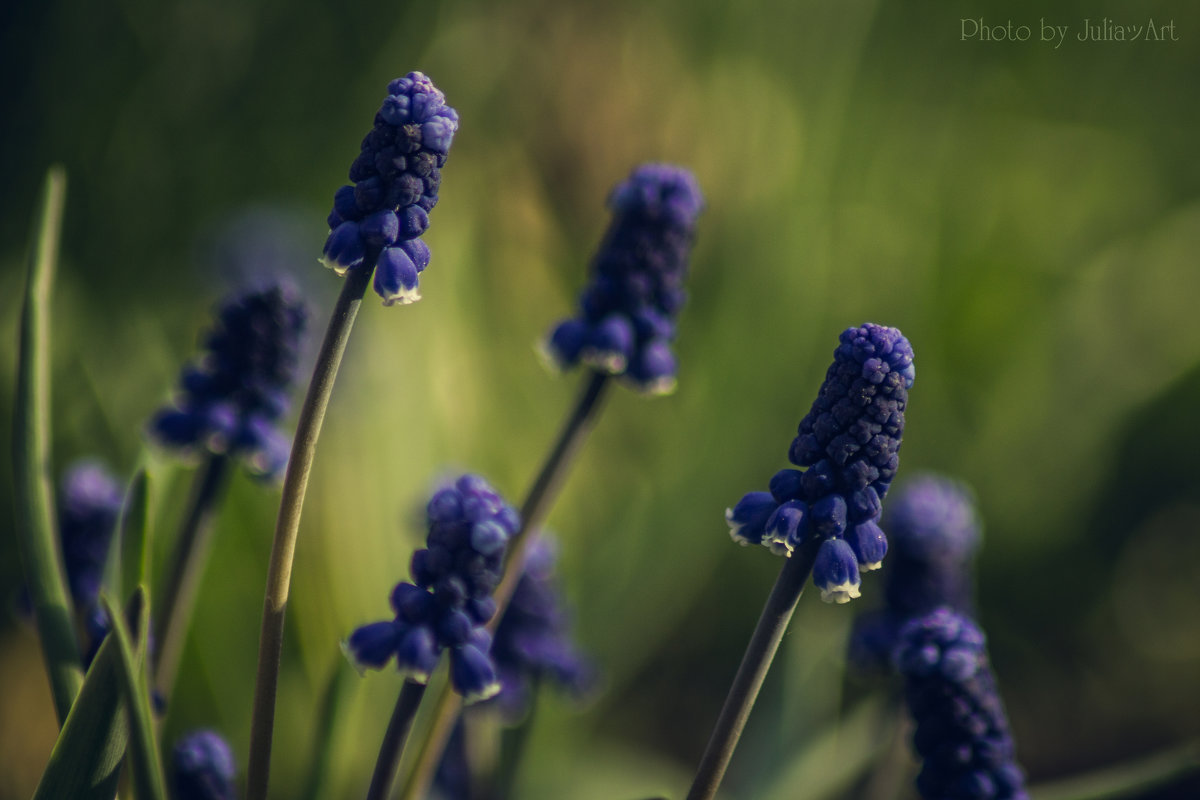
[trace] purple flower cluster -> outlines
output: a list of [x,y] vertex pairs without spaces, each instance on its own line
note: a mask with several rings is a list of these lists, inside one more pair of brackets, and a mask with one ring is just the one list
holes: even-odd
[[[84,667],[89,666],[109,630],[107,614],[98,602],[106,562],[123,501],[122,490],[107,470],[97,462],[84,460],[75,463],[66,471],[58,491],[57,514],[59,542],[62,551],[65,576],[72,599],[82,621],[81,654]],[[16,601],[18,611],[25,616],[33,612],[28,590],[22,589]]]
[[236,770],[231,748],[219,734],[210,730],[201,730],[186,735],[177,742],[172,752],[171,773],[171,797],[175,800],[232,800],[236,796],[234,782]]
[[970,489],[959,481],[927,473],[906,484],[889,505],[884,521],[892,535],[893,557],[885,585],[888,607],[898,614],[909,617],[928,612],[939,606],[947,606],[960,611],[969,611],[972,591],[969,564],[982,540],[981,525]]
[[375,267],[374,288],[386,305],[407,304],[419,300],[418,275],[430,263],[430,250],[420,238],[429,225],[429,213],[437,202],[442,169],[458,125],[458,112],[445,104],[445,97],[423,73],[413,72],[388,84],[388,94],[375,116],[373,128],[362,141],[360,153],[348,170],[353,185],[343,185],[334,195],[333,208],[328,218],[330,233],[324,246],[322,261],[341,276],[351,269]]
[[580,316],[558,323],[542,347],[550,363],[565,370],[581,362],[597,370],[625,379],[640,390],[655,395],[672,391],[678,367],[671,348],[677,316],[687,298],[684,286],[697,218],[705,203],[694,175],[682,168],[665,164],[643,164],[614,189],[607,202],[614,215],[609,230],[592,263],[592,281],[579,298]]
[[539,539],[530,547],[522,576],[496,630],[491,652],[502,687],[495,700],[508,718],[518,718],[528,707],[532,685],[535,681],[549,680],[575,694],[584,692],[593,680],[594,670],[578,651],[570,636],[569,621],[554,572],[556,554],[551,540]]
[[67,582],[76,607],[84,610],[95,607],[113,534],[115,530],[123,501],[123,490],[104,467],[94,461],[78,461],[68,469],[59,490],[58,507],[58,524]]
[[238,457],[253,474],[271,480],[279,475],[287,461],[291,440],[274,426],[288,409],[290,389],[299,363],[301,339],[307,324],[307,310],[295,289],[284,282],[237,294],[218,310],[216,326],[204,338],[205,356],[182,371],[181,390],[173,408],[160,409],[150,423],[151,434],[160,444],[189,454],[202,451]]
[[981,541],[981,525],[970,488],[958,481],[935,474],[924,474],[907,482],[892,496],[883,519],[891,543],[889,565],[884,572],[885,607],[877,612],[857,617],[850,645],[850,660],[865,671],[887,666],[898,629],[911,618],[943,606],[965,613],[971,612],[972,579],[970,563]]
[[725,514],[733,539],[743,545],[762,544],[778,554],[788,555],[812,536],[821,540],[812,573],[825,601],[844,603],[859,596],[860,570],[878,569],[887,550],[887,540],[878,523],[884,498],[897,469],[907,396],[915,375],[912,349],[905,337],[895,328],[868,323],[844,331],[815,403],[802,421],[789,451],[789,461],[805,470],[783,469],[770,479],[768,492],[750,492]]
[[394,656],[400,672],[412,680],[425,683],[444,649],[449,649],[451,682],[467,703],[495,696],[501,687],[490,651],[492,642],[485,626],[497,608],[491,594],[499,582],[507,541],[519,528],[519,515],[480,476],[466,475],[434,494],[427,506],[428,526],[427,547],[414,553],[411,564],[412,582],[398,583],[390,597],[395,619],[365,625],[353,631],[345,645],[347,653],[359,668],[383,668]]
[[937,800],[1027,800],[1023,773],[1016,761],[1015,750],[1003,706],[987,657],[984,633],[968,618],[944,607],[909,621],[901,630],[893,658],[895,667],[905,678],[905,698],[915,722],[913,747],[924,762],[916,782],[922,797]]

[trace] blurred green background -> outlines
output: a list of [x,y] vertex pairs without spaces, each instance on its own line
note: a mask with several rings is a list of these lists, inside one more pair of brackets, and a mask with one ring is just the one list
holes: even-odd
[[[0,319],[0,408],[9,420],[24,247],[41,178],[49,163],[63,162],[70,179],[54,333],[55,467],[94,454],[127,475],[139,455],[143,422],[166,400],[217,299],[235,283],[222,244],[262,225],[287,232],[281,252],[314,305],[313,340],[322,330],[340,281],[317,264],[327,210],[390,79],[416,68],[435,79],[463,118],[427,239],[435,255],[417,306],[385,309],[368,297],[338,383],[313,473],[294,576],[272,777],[276,797],[295,797],[305,773],[317,701],[350,629],[387,614],[387,595],[422,536],[418,510],[438,476],[463,468],[483,473],[515,502],[524,494],[576,391],[578,376],[550,377],[532,354],[536,339],[571,308],[606,220],[605,193],[639,161],[668,160],[694,169],[707,196],[678,343],[679,391],[662,400],[615,391],[551,518],[582,644],[603,669],[604,690],[583,709],[551,697],[538,718],[521,784],[523,798],[614,798],[683,793],[780,562],[766,551],[732,546],[722,510],[779,469],[843,328],[869,320],[899,326],[914,344],[917,365],[900,476],[934,468],[973,484],[988,528],[979,566],[979,607],[1023,761],[1035,784],[1130,759],[1200,736],[1200,325],[1200,163],[1195,156],[1200,124],[1200,6],[1178,2],[965,3],[673,2],[338,3],[208,0],[60,1],[0,8]],[[878,575],[865,577],[861,602],[831,607],[806,594],[725,783],[728,798],[810,797],[859,791],[850,773],[882,731],[857,704],[883,687],[844,673],[844,638],[853,615],[879,601]],[[265,564],[278,494],[238,475],[225,508],[166,736],[203,725],[224,730],[244,767]],[[32,629],[7,611],[0,624],[0,798],[28,797],[54,740],[53,715]],[[340,728],[332,797],[361,795],[400,681],[374,672],[357,684]],[[1076,42],[1085,18],[1125,24],[1173,22],[1178,42]],[[173,530],[191,471],[161,461],[155,476],[160,542]],[[1032,26],[1029,42],[962,41],[962,18]],[[12,535],[0,540],[0,597],[8,608],[20,582]],[[0,518],[12,520],[10,460],[0,461]],[[1042,22],[1072,26],[1061,48],[1038,41]]]

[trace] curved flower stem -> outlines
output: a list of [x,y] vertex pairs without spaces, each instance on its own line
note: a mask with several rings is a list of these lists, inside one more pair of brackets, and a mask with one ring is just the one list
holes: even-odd
[[405,680],[384,737],[375,766],[366,800],[385,800],[390,794],[398,763],[417,711],[426,689],[426,684]]
[[767,600],[727,696],[686,800],[710,800],[715,796],[773,658],[810,574],[820,542],[811,538],[798,548],[785,563]]
[[424,796],[429,788],[463,707],[460,696],[453,692],[448,680],[438,695],[432,715],[432,720],[423,740],[414,765],[403,786],[400,796],[403,800],[415,800]]
[[[574,459],[595,423],[605,390],[611,381],[607,374],[593,371],[586,381],[578,398],[520,509],[521,525],[508,544],[503,576],[494,594],[497,610],[488,625],[488,631],[494,633],[523,573],[525,560],[533,538],[530,533],[539,529],[560,489]],[[462,707],[461,701],[447,682],[438,698],[430,730],[401,794],[403,800],[416,800],[427,792]]]
[[206,564],[216,510],[227,483],[229,460],[226,455],[212,455],[196,475],[189,504],[181,525],[161,595],[162,599],[157,612],[154,639],[156,645],[151,656],[152,672],[155,687],[163,697],[169,699],[176,675],[198,589]]
[[267,577],[252,716],[252,725],[247,784],[247,800],[264,800],[267,793],[277,685],[282,649],[284,621],[294,554],[305,493],[318,439],[333,386],[352,327],[374,267],[374,257],[348,272],[325,334],[300,414],[283,485],[280,509],[276,524]]

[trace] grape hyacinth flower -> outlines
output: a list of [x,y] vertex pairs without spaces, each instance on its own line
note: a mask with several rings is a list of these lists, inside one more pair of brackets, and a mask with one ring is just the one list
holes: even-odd
[[437,201],[442,169],[458,125],[457,111],[446,105],[443,93],[421,72],[413,72],[388,84],[388,94],[375,116],[373,127],[363,140],[360,153],[349,169],[350,183],[337,190],[328,219],[329,231],[321,261],[341,276],[354,269],[375,269],[374,287],[385,305],[412,303],[420,299],[418,276],[430,262],[430,249],[420,238],[429,226],[429,215]]
[[592,280],[580,296],[578,316],[562,321],[553,329],[541,347],[549,363],[563,371],[582,363],[600,372],[623,377],[639,390],[651,394],[666,394],[674,388],[677,366],[671,347],[678,314],[687,298],[684,286],[697,219],[705,204],[696,179],[689,171],[669,164],[643,164],[611,192],[608,202],[614,217],[604,240],[592,262]]
[[946,608],[941,608],[911,620],[901,629],[892,662],[905,680],[905,697],[916,725],[912,745],[924,763],[915,783],[922,797],[934,800],[1029,800],[1003,706],[986,653],[984,634],[968,617]]
[[205,452],[239,458],[253,475],[274,480],[286,465],[290,440],[274,426],[289,408],[288,394],[298,365],[301,339],[307,323],[307,310],[295,290],[284,282],[235,295],[218,310],[216,326],[204,337],[205,355],[199,362],[182,370],[181,391],[173,407],[160,410],[149,423],[152,437],[163,446],[188,454]]
[[860,570],[879,568],[888,544],[877,522],[888,487],[896,474],[908,390],[915,377],[912,348],[898,329],[870,323],[844,330],[816,400],[802,421],[788,453],[791,462],[804,470],[784,469],[772,476],[767,491],[750,492],[725,513],[732,539],[742,545],[761,544],[786,558],[749,642],[694,777],[686,800],[711,800],[715,797],[761,686],[810,575],[825,601],[843,603],[859,596]]
[[201,730],[186,735],[177,742],[172,752],[171,775],[172,800],[232,800],[236,797],[234,781],[236,771],[232,751],[223,738],[212,730]]
[[485,626],[497,609],[491,594],[499,581],[506,543],[519,527],[518,515],[483,478],[466,474],[452,484],[436,492],[427,505],[428,532],[427,547],[414,553],[411,564],[412,582],[398,583],[390,596],[395,619],[365,625],[355,630],[345,643],[346,652],[359,669],[381,669],[394,658],[401,673],[413,682],[425,684],[443,650],[449,650],[451,683],[466,702],[488,699],[501,689],[491,651],[491,637]]
[[504,716],[510,720],[522,717],[530,703],[534,683],[546,679],[576,695],[583,693],[595,678],[593,668],[579,652],[570,637],[569,622],[554,574],[555,550],[552,539],[538,538],[531,546],[522,576],[496,630],[491,652],[502,688],[493,701],[499,705]]
[[801,423],[789,451],[789,461],[805,470],[783,469],[770,479],[769,491],[750,492],[725,513],[733,540],[743,545],[762,544],[778,554],[790,556],[804,541],[820,541],[813,568],[813,579],[825,601],[843,603],[859,596],[860,572],[878,568],[887,550],[887,539],[878,523],[884,498],[897,470],[908,390],[915,377],[912,348],[898,329],[867,323],[843,332],[818,397]]
[[891,545],[889,565],[884,574],[885,608],[856,619],[850,645],[850,660],[865,671],[887,666],[898,629],[910,619],[944,606],[963,613],[972,611],[971,561],[981,541],[981,524],[971,491],[965,484],[947,477],[928,473],[909,481],[895,493],[883,517]]
[[[96,461],[80,460],[71,465],[64,474],[57,498],[58,535],[63,557],[65,577],[73,603],[81,619],[83,638],[80,655],[85,669],[90,664],[108,630],[107,617],[98,600],[110,546],[118,522],[123,500],[122,490],[106,468]],[[21,614],[33,613],[28,592],[23,590],[16,601]]]
[[124,499],[122,489],[106,469],[95,461],[78,461],[67,470],[60,488],[58,503],[58,524],[67,580],[74,603],[86,616],[91,608],[98,608],[97,600],[110,545]]

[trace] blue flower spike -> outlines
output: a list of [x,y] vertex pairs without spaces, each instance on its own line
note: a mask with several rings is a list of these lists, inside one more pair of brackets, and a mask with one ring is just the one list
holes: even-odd
[[160,409],[149,423],[149,434],[159,445],[188,457],[200,453],[225,454],[240,460],[254,476],[270,481],[279,477],[287,463],[291,439],[275,426],[288,409],[288,395],[299,364],[302,338],[307,326],[308,310],[294,287],[284,281],[245,291],[230,298],[218,311],[216,325],[204,336],[205,356],[184,369],[180,380],[181,388],[173,406]]
[[495,699],[506,719],[518,719],[528,710],[536,681],[549,681],[577,697],[582,696],[593,684],[595,669],[578,650],[570,635],[570,620],[554,570],[556,555],[553,539],[539,538],[533,542],[511,601],[497,627],[491,650],[502,689]]
[[123,500],[123,490],[104,467],[94,461],[80,461],[73,464],[64,475],[58,497],[58,525],[66,575],[74,604],[81,609],[98,609],[97,601],[112,537],[115,530]]
[[373,286],[385,305],[410,304],[420,299],[418,274],[429,264],[430,252],[421,238],[429,226],[429,213],[437,203],[442,169],[458,126],[458,112],[445,104],[445,96],[423,73],[413,72],[388,84],[388,93],[375,116],[373,128],[362,141],[360,153],[348,172],[353,185],[345,185],[335,192],[333,206],[328,218],[330,231],[320,260],[341,277],[353,269],[375,269]]
[[923,473],[907,481],[894,492],[883,518],[884,527],[890,532],[891,556],[884,578],[885,607],[856,618],[849,646],[850,661],[862,672],[886,672],[899,629],[909,620],[943,606],[968,614],[972,609],[972,560],[981,540],[981,523],[970,488],[958,480],[932,473]]
[[235,764],[231,748],[219,734],[210,730],[200,730],[182,737],[173,748],[171,766],[171,795],[174,800],[232,800],[236,797],[235,784]]
[[428,529],[426,547],[415,552],[411,564],[412,582],[397,583],[390,598],[395,618],[358,627],[342,645],[346,654],[359,670],[383,668],[394,659],[402,675],[417,683],[426,683],[443,651],[449,651],[452,684],[467,703],[490,698],[502,688],[491,652],[491,639],[485,628],[497,608],[490,595],[499,583],[507,542],[519,528],[519,515],[482,477],[466,475],[435,492],[426,506]]
[[620,377],[641,392],[653,395],[670,393],[676,384],[677,364],[671,345],[676,333],[676,319],[686,297],[684,288],[697,219],[705,204],[696,179],[688,170],[668,164],[648,163],[638,167],[610,195],[608,203],[613,215],[610,227],[591,265],[591,282],[580,295],[578,316],[557,323],[540,346],[545,362],[554,369],[564,371],[583,364],[600,373]]
[[895,668],[905,678],[905,697],[916,726],[911,743],[924,763],[915,783],[922,797],[931,800],[946,798],[985,798],[989,800],[1029,800],[1006,716],[987,655],[984,634],[969,617],[944,607],[911,619],[900,631],[892,657]]
[[884,498],[898,468],[907,396],[915,376],[912,348],[898,329],[869,323],[843,331],[816,401],[800,423],[788,457],[798,469],[782,469],[771,478],[768,491],[750,492],[725,513],[731,536],[739,544],[760,544],[787,558],[806,541],[819,541],[812,577],[826,602],[844,603],[860,596],[860,573],[880,568],[889,544],[879,522]]

